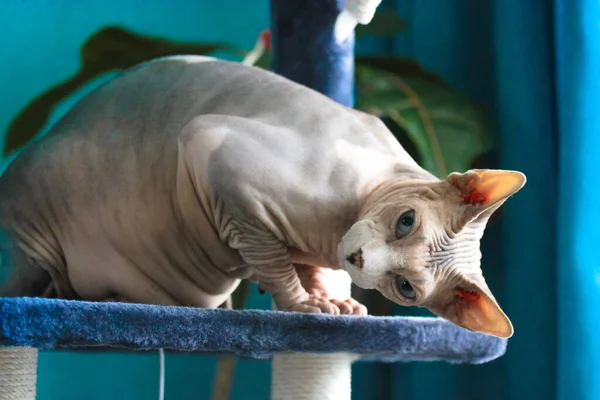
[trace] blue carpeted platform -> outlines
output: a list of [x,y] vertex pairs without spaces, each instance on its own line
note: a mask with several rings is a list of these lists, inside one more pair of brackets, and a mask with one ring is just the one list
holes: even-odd
[[254,310],[241,311],[217,309],[203,309],[115,303],[100,303],[29,298],[0,298],[0,346],[31,346],[42,349],[59,349],[82,350],[99,349],[145,351],[163,348],[170,351],[216,353],[231,353],[241,356],[264,359],[272,357],[273,353],[290,351],[315,353],[348,352],[358,354],[362,360],[399,361],[427,361],[440,360],[452,362],[483,363],[499,357],[505,353],[506,340],[471,332],[438,318],[334,316]]

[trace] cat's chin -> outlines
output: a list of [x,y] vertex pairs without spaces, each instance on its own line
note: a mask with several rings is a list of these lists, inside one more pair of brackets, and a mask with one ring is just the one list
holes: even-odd
[[344,270],[348,273],[352,281],[352,283],[362,289],[367,289],[367,290],[376,288],[376,282],[371,278],[362,273],[359,268],[351,264],[345,260],[341,260],[340,264]]

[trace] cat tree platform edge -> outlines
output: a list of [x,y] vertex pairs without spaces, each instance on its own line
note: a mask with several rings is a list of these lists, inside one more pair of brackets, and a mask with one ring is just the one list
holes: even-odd
[[105,303],[20,297],[22,298],[0,298],[0,346],[34,347],[43,350],[69,350],[152,351],[162,348],[166,351],[214,354],[229,354],[258,359],[270,359],[275,353],[292,352],[321,354],[345,352],[357,355],[358,360],[391,362],[432,361],[479,364],[491,361],[503,355],[506,349],[506,340],[460,328],[443,319],[431,317],[373,317],[337,316],[257,310],[231,310],[116,303]]

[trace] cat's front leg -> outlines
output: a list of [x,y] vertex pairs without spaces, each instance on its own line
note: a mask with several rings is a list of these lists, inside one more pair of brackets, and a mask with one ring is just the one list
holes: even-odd
[[[302,264],[295,264],[296,271],[304,288],[310,296],[309,300],[293,307],[292,311],[311,311],[304,309],[308,307],[315,308],[322,310],[329,309],[329,314],[336,314],[357,315],[362,316],[367,315],[367,308],[352,298],[344,299],[331,298],[329,289],[333,283],[331,280],[337,278],[332,274],[328,274],[331,270],[320,267]],[[325,304],[330,304],[330,307],[326,307]]]
[[265,229],[252,229],[242,226],[230,230],[229,245],[238,251],[244,261],[253,271],[253,276],[258,282],[260,289],[271,294],[276,307],[280,310],[332,314],[343,314],[366,315],[367,311],[365,307],[352,299],[329,299],[330,289],[329,277],[323,268],[305,265],[299,265],[292,263],[288,246],[282,242],[272,233]]

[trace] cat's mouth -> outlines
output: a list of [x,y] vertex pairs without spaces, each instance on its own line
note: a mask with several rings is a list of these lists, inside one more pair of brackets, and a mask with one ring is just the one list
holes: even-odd
[[359,250],[350,254],[346,259],[350,264],[355,266],[360,269],[361,268],[362,268],[363,263],[363,259],[362,254],[363,256],[362,248],[359,249]]

